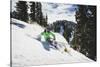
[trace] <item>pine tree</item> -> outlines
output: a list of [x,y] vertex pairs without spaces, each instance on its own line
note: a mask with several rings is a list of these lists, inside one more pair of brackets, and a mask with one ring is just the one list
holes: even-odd
[[48,26],[47,25],[48,19],[47,13],[46,16],[43,20],[42,22],[44,27]]
[[35,7],[35,18],[36,22],[42,26],[46,26],[47,24],[47,15],[45,19],[42,12],[42,6],[40,2],[36,2]]
[[30,2],[31,6],[30,4],[30,8],[31,14],[30,12],[30,17],[32,21],[32,22],[36,21],[36,18],[35,11],[36,13],[35,8],[36,3],[34,2]]
[[78,47],[75,47],[79,49],[80,46],[80,52],[84,54],[88,57],[94,60],[96,60],[96,7],[94,6],[89,6],[79,5],[81,6],[77,6],[79,7],[76,13],[77,28],[76,31],[75,36],[74,40],[75,38],[74,42],[75,40],[75,45]]
[[43,16],[42,10],[42,6],[40,2],[29,2],[32,4],[30,6],[31,10],[30,8],[31,14],[30,12],[30,17],[33,23],[35,21],[36,22],[42,26],[47,26],[43,23],[45,23],[45,18]]
[[18,1],[16,4],[16,8],[17,16],[19,17],[16,17],[20,20],[27,22],[28,20],[28,15],[27,11],[28,9],[27,2],[25,1]]
[[36,12],[35,13],[36,17],[35,15],[36,20],[38,23],[39,25],[40,23],[41,11],[41,3],[40,2],[36,2],[35,9]]

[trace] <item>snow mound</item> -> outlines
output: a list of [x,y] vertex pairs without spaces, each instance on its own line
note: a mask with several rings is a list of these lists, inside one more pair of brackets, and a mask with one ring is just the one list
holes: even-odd
[[50,47],[46,42],[45,44],[41,42],[38,40],[37,39],[41,33],[42,31],[43,33],[44,28],[39,25],[35,23],[33,24],[29,24],[22,21],[17,20],[12,18],[11,27],[12,25],[12,63],[13,67],[24,67],[35,65],[46,64],[50,64],[65,63],[83,62],[89,62],[93,61],[91,60],[90,59],[86,57],[82,54],[76,51],[71,48],[70,47],[67,42],[62,35],[61,35],[57,33],[55,33],[57,41],[66,44],[66,46],[69,51],[66,53],[62,53],[59,51],[55,49],[50,48]]

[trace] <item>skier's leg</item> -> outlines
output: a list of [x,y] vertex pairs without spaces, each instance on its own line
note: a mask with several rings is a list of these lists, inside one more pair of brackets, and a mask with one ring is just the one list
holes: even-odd
[[50,40],[49,38],[48,42],[49,40],[50,45],[57,49],[58,49],[57,46],[57,44],[55,40]]
[[57,43],[54,39],[53,44],[56,49],[58,49],[57,44]]

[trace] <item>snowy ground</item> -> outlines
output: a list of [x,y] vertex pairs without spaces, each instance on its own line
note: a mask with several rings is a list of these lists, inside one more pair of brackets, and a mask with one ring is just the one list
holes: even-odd
[[67,42],[64,38],[64,37],[57,33],[55,33],[57,41],[62,42],[65,44],[66,44],[66,46],[68,50],[68,52],[66,53],[62,53],[59,51],[55,49],[51,48],[50,47],[48,44],[44,44],[38,40],[37,39],[42,31],[45,29],[43,28],[37,24],[28,24],[24,22],[14,19],[13,18],[11,23],[12,25],[12,66],[15,67],[27,67],[35,65],[51,64],[66,63],[74,63],[78,62],[76,63],[83,62],[92,62],[92,60],[90,60],[90,59],[86,57],[82,54],[76,51],[71,48],[70,47]]

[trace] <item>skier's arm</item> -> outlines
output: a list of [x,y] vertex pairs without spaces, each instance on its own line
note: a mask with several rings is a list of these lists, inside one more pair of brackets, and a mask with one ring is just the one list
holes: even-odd
[[55,36],[51,31],[51,34],[54,38],[55,41]]

